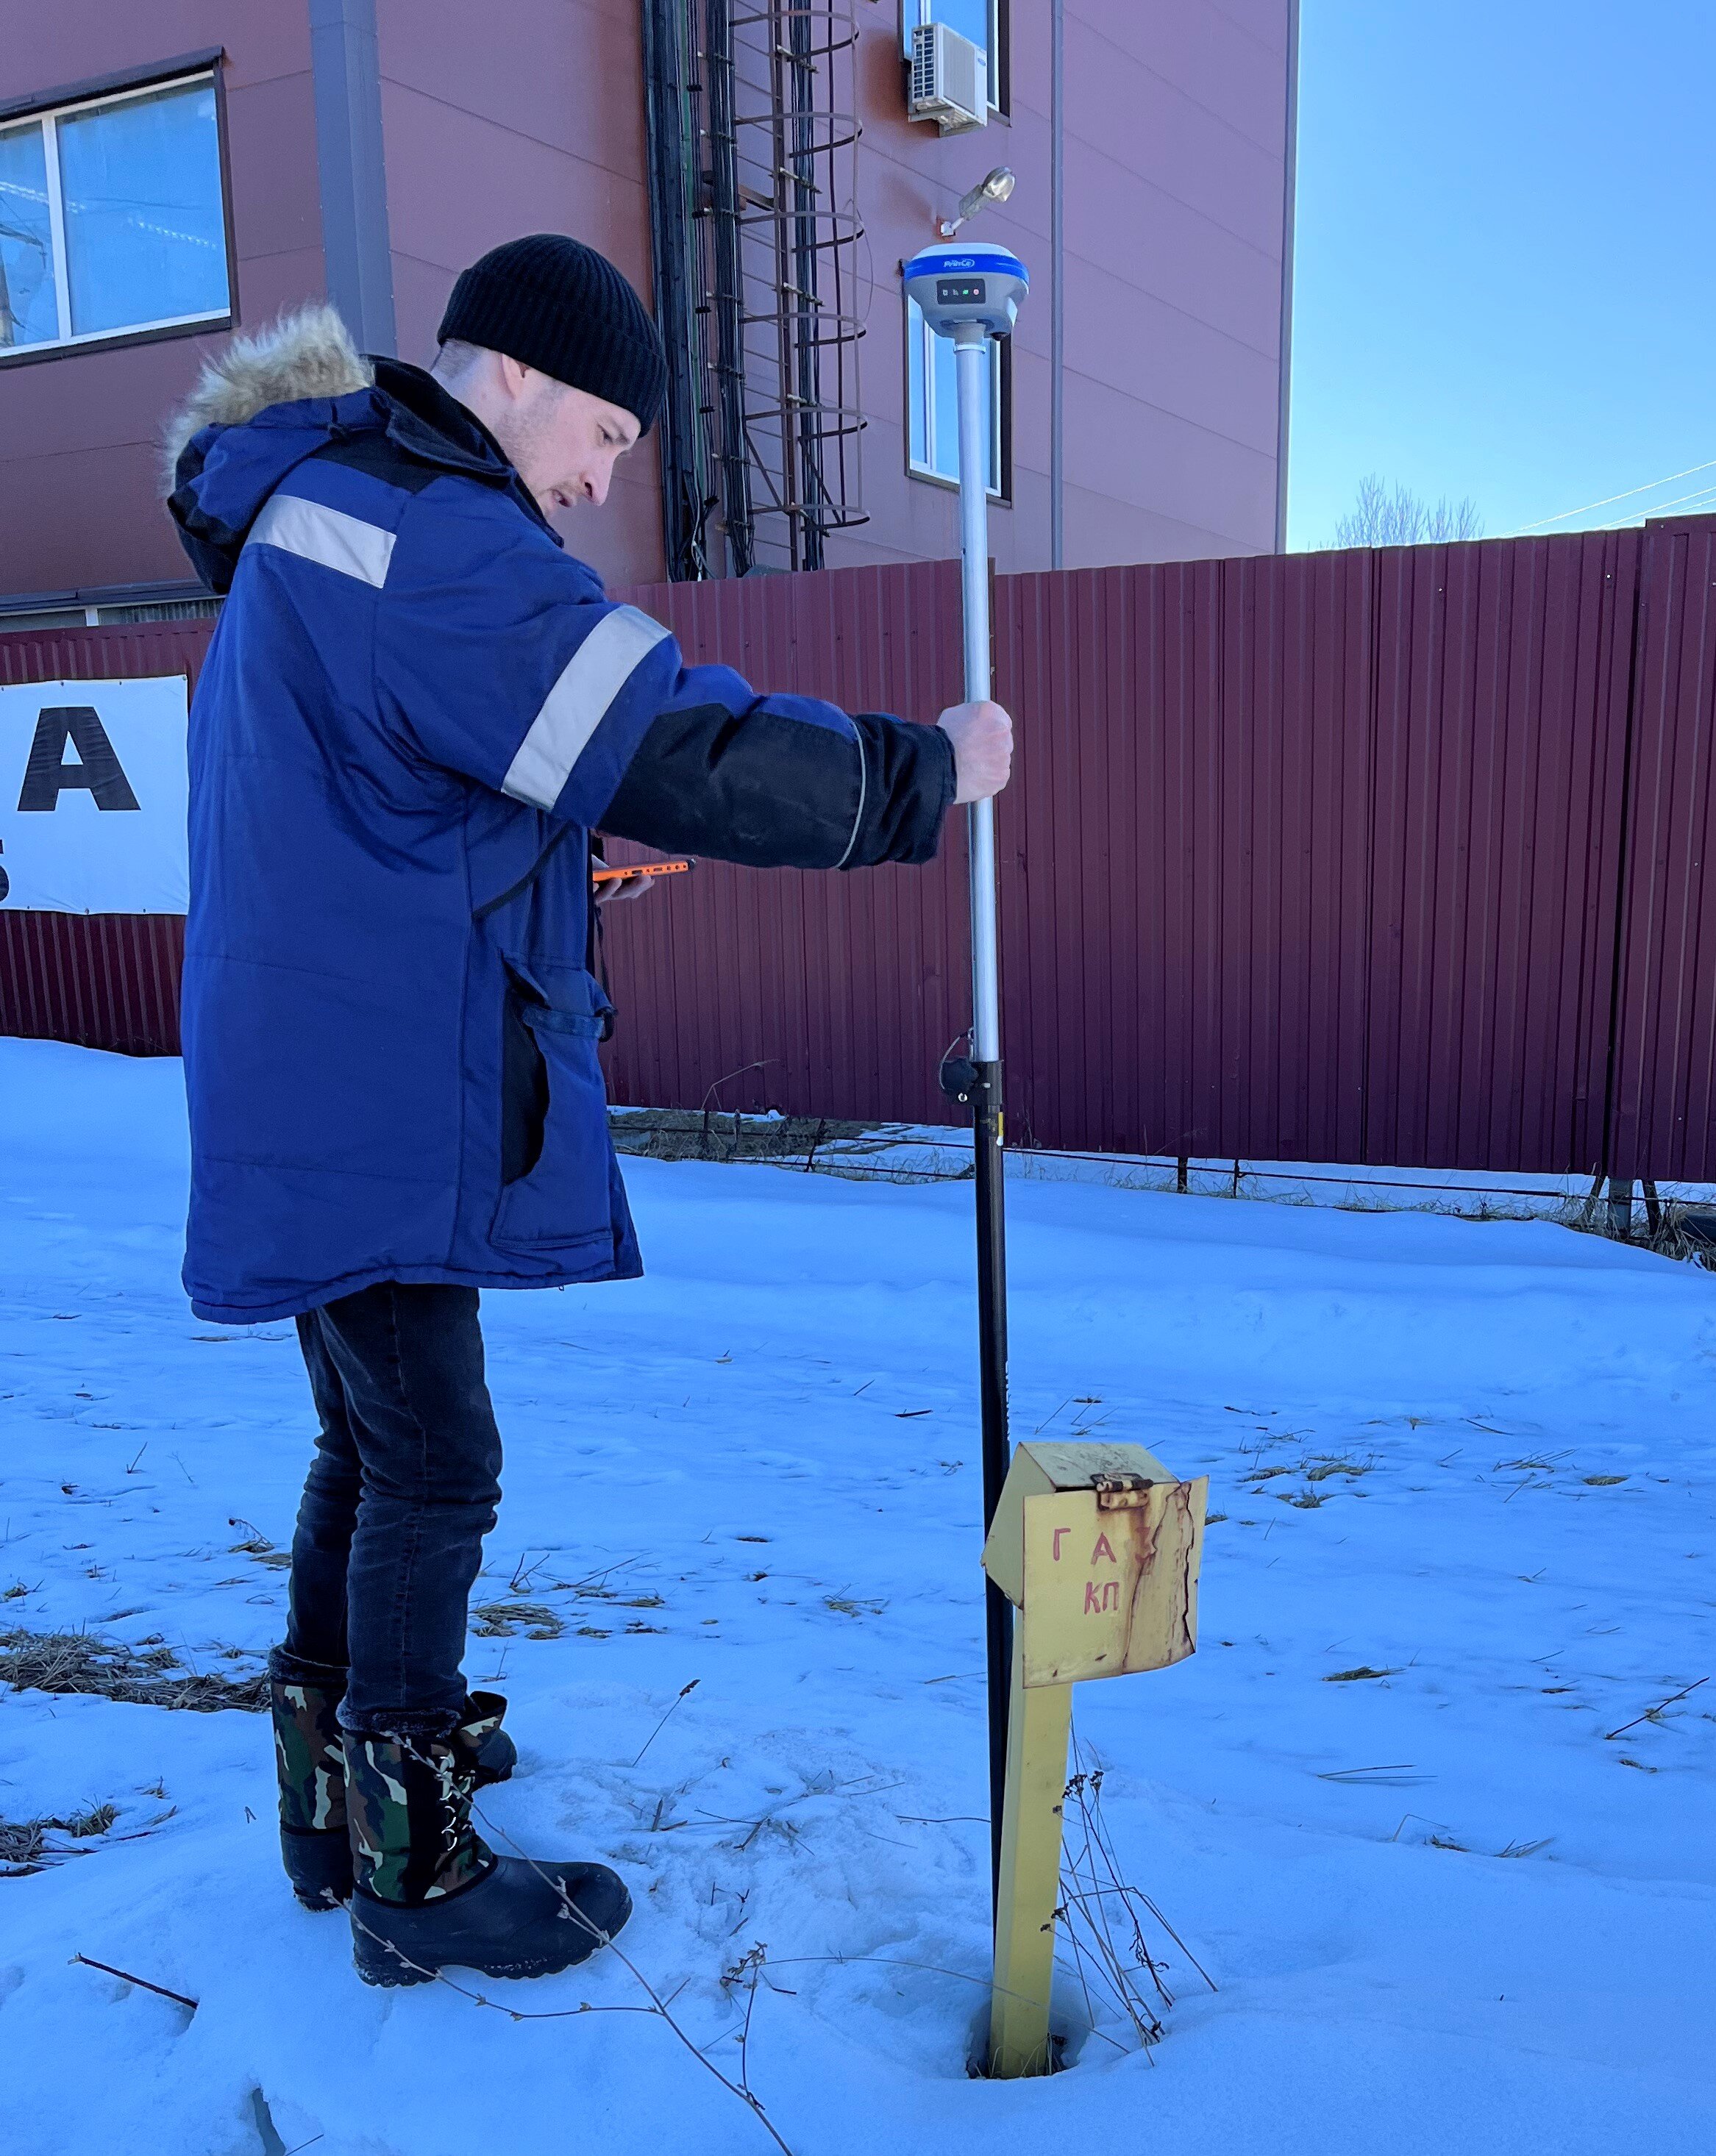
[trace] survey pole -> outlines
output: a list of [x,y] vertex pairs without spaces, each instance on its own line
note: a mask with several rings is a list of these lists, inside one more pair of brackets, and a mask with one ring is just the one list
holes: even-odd
[[[957,403],[964,696],[968,701],[986,701],[993,694],[987,499],[996,417],[990,406],[993,341],[1010,336],[1030,281],[1024,263],[1004,246],[963,243],[927,248],[902,265],[905,291],[927,331],[953,346]],[[974,1118],[980,1413],[985,1535],[991,1525],[1009,1468],[1003,1104],[994,808],[988,800],[971,804],[968,818],[973,1015],[967,1055],[949,1052],[940,1074],[944,1091],[971,1108]],[[992,1893],[999,1894],[1012,1661],[1011,1604],[991,1586],[985,1593]],[[935,370],[927,351],[921,352],[928,429],[928,394]]]
[[[1009,1467],[1007,1300],[1004,1222],[1004,1118],[999,1026],[999,939],[994,803],[985,798],[968,809],[973,989],[970,1104],[974,1116],[980,1409],[984,1532],[989,1532]],[[993,689],[988,529],[988,488],[991,427],[989,330],[981,322],[962,322],[953,330],[958,398],[964,693],[968,702],[988,700]],[[993,1583],[987,1584],[985,1611],[992,1887],[999,1897],[1012,1675],[1012,1608]]]

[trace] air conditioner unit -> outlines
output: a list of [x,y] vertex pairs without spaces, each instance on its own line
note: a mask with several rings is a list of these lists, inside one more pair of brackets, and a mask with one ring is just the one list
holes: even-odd
[[972,41],[943,23],[920,23],[912,27],[909,64],[908,117],[913,121],[935,119],[943,136],[986,126],[989,114],[986,53]]

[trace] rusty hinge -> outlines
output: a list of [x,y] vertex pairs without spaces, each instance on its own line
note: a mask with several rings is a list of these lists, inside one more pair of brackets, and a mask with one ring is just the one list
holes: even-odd
[[1092,1487],[1096,1491],[1098,1510],[1135,1509],[1143,1507],[1150,1485],[1147,1477],[1137,1471],[1097,1473],[1092,1476]]

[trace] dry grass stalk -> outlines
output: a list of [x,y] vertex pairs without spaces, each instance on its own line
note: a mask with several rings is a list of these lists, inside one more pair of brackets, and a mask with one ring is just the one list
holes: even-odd
[[[560,1882],[523,1852],[477,1808],[473,1807],[485,1831],[521,1858],[557,1894],[565,1916],[587,1931],[624,1966],[650,2002],[644,2007],[611,2006],[593,2008],[585,2005],[572,2012],[639,2012],[660,2019],[700,2066],[752,2112],[757,2121],[785,2156],[794,2153],[768,2118],[761,2099],[748,2087],[733,2081],[712,2063],[670,2011],[670,1999],[665,1999],[619,1944],[598,1930],[567,1894]],[[441,1972],[419,1971],[436,1979],[480,2006],[493,2007],[498,2003],[456,1985]],[[501,2007],[514,2020],[563,2018],[560,2015],[527,2014]],[[759,1973],[767,1949],[760,1947],[753,1949],[753,1958],[746,1966]],[[398,1949],[383,1941],[408,1967],[417,1968]],[[748,2035],[749,2015],[744,2026]],[[353,1921],[362,1922],[353,1911]]]
[[741,1111],[652,1109],[610,1111],[609,1126],[617,1151],[664,1160],[790,1161],[809,1163],[825,1143],[845,1144],[869,1137],[882,1127],[876,1124],[805,1116],[747,1116]]
[[[670,1161],[757,1162],[799,1172],[829,1174],[840,1178],[909,1184],[926,1181],[968,1180],[974,1172],[968,1158],[958,1159],[958,1143],[943,1147],[897,1126],[821,1117],[746,1114],[709,1109],[609,1110],[609,1129],[617,1151]],[[926,1154],[926,1165],[908,1166],[898,1158],[902,1150],[914,1148]]]
[[1102,2022],[1117,2017],[1143,2046],[1152,2046],[1165,2033],[1158,2008],[1166,2010],[1175,2000],[1165,1979],[1168,1963],[1159,1952],[1153,1953],[1144,1933],[1146,1918],[1165,1934],[1213,1991],[1217,1987],[1152,1899],[1124,1880],[1102,1810],[1102,1768],[1087,1765],[1075,1735],[1073,1747],[1074,1771],[1066,1789],[1061,1905],[1056,1913],[1064,1948],[1083,1997],[1090,2030],[1112,2043]]
[[[119,1815],[116,1806],[107,1803],[69,1817],[44,1817],[18,1823],[0,1819],[0,1876],[23,1876],[89,1852],[73,1845],[107,1834]],[[65,1835],[66,1843],[50,1844],[46,1838],[51,1832]]]
[[564,1620],[550,1607],[543,1604],[519,1599],[490,1602],[475,1607],[471,1613],[470,1630],[475,1635],[486,1637],[511,1637],[521,1633],[535,1640],[559,1638],[565,1630]]
[[180,2005],[193,2013],[198,2010],[198,2001],[131,1973],[78,1953],[71,1958],[73,1963],[91,1968]]
[[0,1681],[18,1688],[56,1694],[94,1694],[121,1702],[202,1712],[233,1709],[261,1712],[267,1706],[267,1680],[261,1673],[242,1680],[183,1671],[171,1650],[161,1644],[135,1649],[83,1632],[33,1632],[14,1630],[0,1632]]

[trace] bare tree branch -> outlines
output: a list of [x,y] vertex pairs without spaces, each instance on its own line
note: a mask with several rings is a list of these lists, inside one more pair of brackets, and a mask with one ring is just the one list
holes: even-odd
[[1333,546],[1340,549],[1389,546],[1451,543],[1482,536],[1484,521],[1476,502],[1469,495],[1453,503],[1442,496],[1432,506],[1397,482],[1390,493],[1379,475],[1372,472],[1360,481],[1354,508],[1337,521]]

